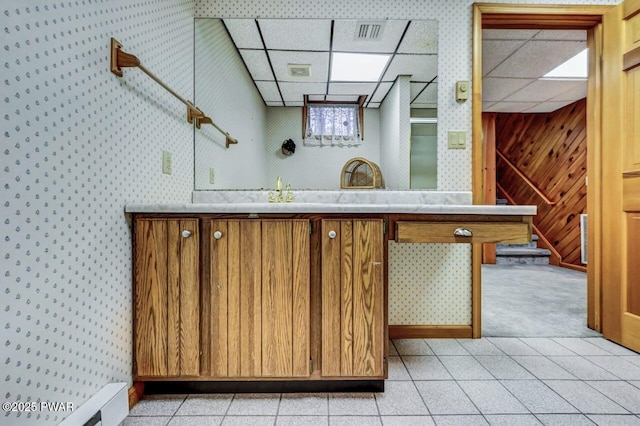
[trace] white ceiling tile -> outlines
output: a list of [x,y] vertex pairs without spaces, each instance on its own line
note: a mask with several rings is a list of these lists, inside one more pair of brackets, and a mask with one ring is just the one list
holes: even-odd
[[395,50],[406,25],[408,21],[402,20],[390,20],[384,21],[384,27],[380,40],[359,40],[355,39],[357,27],[359,20],[335,20],[334,27],[333,42],[332,51],[343,52],[384,53],[393,53]]
[[309,101],[324,101],[325,97],[325,95],[323,94],[321,95],[309,95]]
[[378,103],[382,101],[390,89],[393,85],[393,83],[389,82],[381,82],[376,91],[371,99],[371,103]]
[[266,102],[266,105],[270,107],[279,107],[283,106],[282,102],[280,101],[274,101],[270,102]]
[[410,85],[410,99],[414,99],[427,85],[428,83],[423,82],[415,83],[411,82]]
[[[437,105],[438,91],[438,85],[432,82],[425,90],[421,92],[417,98],[413,100],[412,105],[417,104],[424,104]],[[411,99],[414,99],[413,95]]]
[[257,81],[256,84],[264,101],[268,104],[270,102],[276,101],[281,102],[281,98],[276,84],[275,82],[263,81]]
[[506,112],[519,113],[524,111],[537,105],[537,102],[499,102],[487,108],[484,112]]
[[264,48],[256,25],[254,19],[224,19],[223,21],[229,32],[236,47],[240,49],[242,48],[251,49],[262,49]]
[[[329,52],[296,52],[274,51],[269,51],[269,55],[276,76],[279,81],[297,82],[326,82],[328,77],[329,57]],[[297,64],[310,64],[310,77],[296,77],[289,75],[288,63]]]
[[572,102],[568,101],[562,102],[554,102],[548,101],[550,102],[546,102],[540,103],[526,110],[525,112],[530,113],[546,113],[555,111],[572,103]]
[[367,108],[378,108],[380,107],[380,103],[376,103],[372,102],[367,105]]
[[509,29],[508,29],[486,29],[482,31],[482,36],[483,42],[486,40],[528,40],[534,37],[540,30]]
[[392,60],[383,78],[384,81],[395,81],[398,75],[411,75],[411,81],[430,81],[438,74],[437,55],[395,55]]
[[377,83],[329,83],[329,94],[344,95],[370,95],[376,87]]
[[327,96],[327,100],[331,101],[352,102],[357,102],[359,98],[359,95],[344,95],[330,94]]
[[482,53],[482,60],[483,76],[485,76],[520,48],[527,41],[519,40],[483,40]]
[[491,102],[483,101],[482,105],[483,107],[483,112],[488,112],[491,106],[495,104],[495,102]]
[[437,104],[435,103],[415,103],[415,102],[411,104],[411,108],[414,109],[423,109],[427,108],[428,109],[432,109],[437,108]]
[[293,102],[286,102],[286,106],[289,107],[295,107],[304,106],[304,102],[302,101],[297,101]]
[[504,78],[494,78],[488,77],[483,79],[482,97],[483,101],[492,102],[502,101],[502,100],[526,86],[536,81],[535,79]]
[[326,87],[326,83],[304,83],[282,82],[279,85],[284,99],[287,104],[290,102],[302,102],[304,95],[321,94],[325,93]]
[[412,21],[398,50],[398,53],[424,54],[426,53],[437,54],[438,44],[438,22],[434,20],[417,20]]
[[487,76],[494,77],[527,77],[536,78],[545,74],[568,59],[574,56],[586,47],[586,43],[578,41],[528,41],[516,52],[490,72]]
[[258,21],[266,47],[269,49],[292,50],[324,51],[328,51],[330,46],[331,20],[311,19],[259,19]]
[[586,81],[547,80],[535,80],[533,83],[515,92],[504,99],[504,101],[511,102],[541,102],[549,100],[559,94],[567,92],[578,87],[583,86],[586,88]]
[[587,95],[587,86],[586,81],[585,83],[566,92],[557,95],[550,99],[550,101],[568,101],[573,102],[586,97]]
[[570,40],[587,41],[587,30],[543,30],[534,36],[534,39],[539,40]]
[[274,80],[274,79],[266,54],[263,50],[240,50],[240,53],[251,75],[254,80]]

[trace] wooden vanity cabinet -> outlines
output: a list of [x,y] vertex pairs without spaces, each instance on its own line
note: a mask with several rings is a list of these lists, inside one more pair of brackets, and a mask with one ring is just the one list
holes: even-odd
[[384,278],[385,261],[384,256],[383,219],[340,219],[340,220],[321,220],[321,235],[322,303],[321,312],[322,320],[321,341],[322,363],[321,373],[323,377],[352,377],[385,378],[386,344],[386,308]]
[[203,260],[202,315],[202,375],[214,378],[261,378],[308,377],[310,373],[310,278],[309,243],[310,225],[308,219],[215,219],[203,221],[203,232],[206,236]]
[[137,219],[134,224],[134,375],[141,377],[187,377],[198,376],[200,371],[199,344],[200,335],[199,322],[200,315],[199,272],[199,236],[197,219]]

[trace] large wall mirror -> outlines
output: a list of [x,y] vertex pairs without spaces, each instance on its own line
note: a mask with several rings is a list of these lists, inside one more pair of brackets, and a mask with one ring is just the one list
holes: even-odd
[[[240,143],[225,148],[225,137],[209,125],[195,130],[195,190],[272,188],[278,175],[294,189],[339,189],[342,166],[351,158],[363,157],[380,165],[388,189],[437,189],[437,145],[435,129],[437,118],[437,22],[428,20],[236,19],[195,19],[195,104]],[[347,103],[361,101],[363,108],[363,135],[358,144],[315,145],[305,144],[302,133],[305,96],[308,102]],[[281,146],[289,138],[296,144],[295,154],[286,156],[282,153]],[[356,60],[343,66],[346,70],[339,75],[337,67],[345,56]],[[374,69],[374,59],[381,63],[380,69]]]

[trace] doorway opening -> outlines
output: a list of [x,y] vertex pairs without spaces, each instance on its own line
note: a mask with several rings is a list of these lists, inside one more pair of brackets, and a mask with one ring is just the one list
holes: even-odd
[[[573,169],[561,171],[574,181],[561,183],[572,191],[569,199],[560,201],[566,207],[572,202],[579,212],[560,213],[571,225],[573,237],[580,239],[580,213],[588,213],[597,218],[601,204],[596,190],[600,180],[587,177],[599,169],[595,155],[600,143],[600,123],[591,118],[582,124],[584,146],[579,146],[577,135],[570,139],[549,141],[550,146],[543,148],[531,145],[531,126],[541,126],[537,131],[537,136],[550,134],[545,124],[557,130],[573,119],[573,127],[580,126],[578,117],[599,117],[600,101],[599,85],[600,73],[595,60],[602,48],[601,35],[601,19],[608,7],[527,6],[476,4],[474,8],[473,86],[474,194],[474,204],[493,204],[497,199],[507,199],[510,204],[535,204],[556,233],[553,237],[542,236],[553,262],[587,272],[559,271],[553,281],[580,287],[587,306],[580,314],[583,325],[579,335],[600,335],[588,328],[599,331],[599,282],[596,262],[587,262],[586,268],[574,258],[576,253],[564,258],[557,251],[558,236],[564,231],[558,218],[551,217],[549,213],[556,201],[544,193],[549,189],[557,190],[557,185],[544,172],[532,178],[526,174],[534,169],[531,164],[545,164],[549,158],[568,154]],[[561,297],[560,292],[539,287],[526,289],[526,281],[534,278],[545,284],[552,279],[544,274],[554,274],[553,267],[545,267],[537,273],[530,271],[531,266],[518,266],[506,272],[507,286],[521,286],[510,306],[539,306],[538,315],[554,321],[565,321],[569,316],[559,319],[557,309],[567,308],[563,314],[577,314],[566,304],[544,298],[552,294]],[[546,81],[531,72],[549,65],[552,56],[569,56],[581,49],[580,44],[588,46],[589,71],[586,83],[569,85]],[[485,302],[488,329],[482,334],[509,333],[541,336],[561,333],[552,327],[536,332],[523,326],[509,331],[513,319],[507,315],[497,319],[506,325],[501,332],[491,328],[494,314]],[[495,288],[495,270],[487,272],[488,267],[478,267],[476,274],[485,272],[486,296],[504,293],[504,289]],[[546,55],[527,67],[519,65],[512,76],[507,74],[519,55],[524,58],[543,54],[546,50]],[[495,248],[474,249],[474,261],[489,260],[495,259]],[[494,48],[507,49],[494,56],[483,54],[484,39],[494,39]],[[487,129],[503,133],[502,146],[493,145],[486,139]],[[595,241],[587,238],[590,259],[597,255]],[[515,186],[496,183],[496,170]],[[550,55],[548,49],[561,49],[565,49],[563,55]],[[491,112],[492,127],[486,127],[487,115],[482,112]],[[574,302],[577,298],[569,292],[566,297]],[[548,91],[543,99],[534,99],[544,91]],[[562,190],[554,196],[566,196],[568,191]],[[556,94],[548,92],[555,86],[560,87]],[[596,184],[590,187],[585,185],[588,180]],[[592,226],[587,235],[595,236]],[[583,294],[586,280],[587,295]],[[533,308],[530,315],[536,315]]]

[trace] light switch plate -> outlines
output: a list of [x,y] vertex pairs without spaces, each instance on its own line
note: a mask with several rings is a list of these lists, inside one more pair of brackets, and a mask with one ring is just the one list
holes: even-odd
[[209,182],[210,184],[214,184],[215,182],[215,172],[213,167],[210,168],[209,177]]
[[448,131],[448,149],[466,149],[466,131]]
[[171,153],[168,151],[164,151],[163,149],[162,154],[162,170],[163,174],[172,174],[172,166]]

